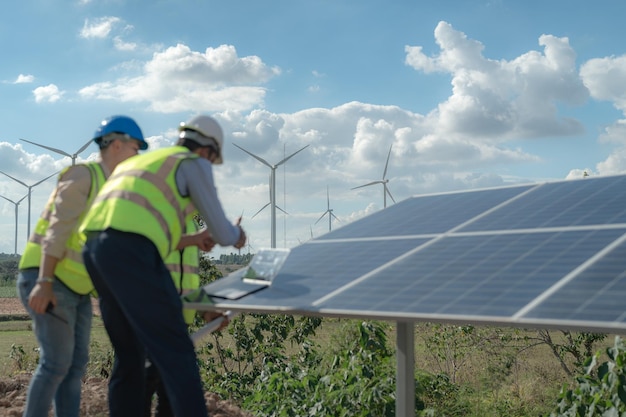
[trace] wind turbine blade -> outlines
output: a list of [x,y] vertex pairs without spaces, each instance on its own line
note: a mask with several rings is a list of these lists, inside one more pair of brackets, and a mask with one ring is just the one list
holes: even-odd
[[263,159],[241,147],[233,143],[233,145],[240,149],[246,153],[259,161],[265,165],[271,168],[273,168],[273,166]]
[[268,203],[265,205],[252,216],[251,219],[253,218],[267,207],[271,204],[269,203]]
[[288,213],[284,210],[278,206],[276,206],[276,209],[280,210],[282,212],[287,215],[290,214]]
[[334,213],[330,212],[330,215],[336,220],[340,222],[340,220]]
[[391,199],[394,203],[396,203],[395,199],[394,199],[386,185],[385,183],[385,191],[387,194]]
[[45,181],[53,176],[58,174],[61,171],[58,171],[41,180],[31,186],[32,187],[36,186]]
[[77,156],[85,150],[92,142],[92,140],[90,140],[84,144],[75,154],[75,156]]
[[284,163],[291,158],[309,146],[310,145],[307,145],[305,146],[299,150],[293,153],[289,156],[285,158],[276,164],[275,166],[278,166]]
[[21,140],[28,143],[47,149],[56,153],[58,153],[67,156],[71,158],[73,156],[66,152],[59,149],[54,148],[40,144],[24,139],[19,139]]
[[372,185],[382,183],[382,181],[378,180],[379,181],[374,181],[363,185],[351,188],[352,190],[356,189],[361,188]]
[[327,208],[330,210],[329,194],[328,185],[327,188]]
[[26,194],[20,199],[16,202],[7,198],[7,197],[0,195],[0,198],[2,198],[16,205],[19,205],[27,196],[28,198],[28,194]]
[[385,166],[383,174],[383,180],[385,179],[388,167],[389,160],[392,148],[392,145],[391,145],[389,150]]
[[329,213],[329,211],[325,211],[321,216],[314,224],[316,224],[321,220],[322,220],[324,216],[328,213]]
[[13,177],[8,174],[5,173],[1,171],[0,172],[1,173],[8,177],[25,186],[26,187],[28,187],[28,185],[21,181],[16,178]]

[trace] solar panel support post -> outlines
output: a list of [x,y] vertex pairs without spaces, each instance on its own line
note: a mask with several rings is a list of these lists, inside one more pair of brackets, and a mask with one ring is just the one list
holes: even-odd
[[396,326],[397,332],[396,339],[397,348],[396,399],[396,417],[415,417],[415,380],[414,371],[415,367],[414,350],[414,323],[410,322],[397,322]]

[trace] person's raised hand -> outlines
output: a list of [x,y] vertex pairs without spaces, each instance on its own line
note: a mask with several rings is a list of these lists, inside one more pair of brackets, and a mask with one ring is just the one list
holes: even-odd
[[205,252],[210,252],[208,251],[212,250],[215,245],[215,243],[208,231],[208,230],[205,229],[199,233],[196,237],[197,237],[196,246],[201,250]]

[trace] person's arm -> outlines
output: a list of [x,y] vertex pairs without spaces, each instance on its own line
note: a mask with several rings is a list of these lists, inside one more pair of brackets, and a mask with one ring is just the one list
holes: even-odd
[[188,195],[199,212],[206,224],[209,233],[214,242],[223,246],[234,246],[238,248],[245,246],[245,233],[239,224],[232,224],[226,217],[218,197],[213,178],[212,169],[212,165],[207,161],[200,158],[182,161],[176,176],[177,184],[182,195]]
[[202,229],[202,230],[182,235],[178,245],[176,249],[181,250],[189,246],[198,246],[199,249],[205,252],[210,251],[215,245],[215,243],[211,237],[207,229]]
[[54,207],[49,222],[49,226],[42,244],[42,259],[40,264],[38,281],[29,296],[29,305],[37,314],[43,314],[50,303],[56,305],[56,297],[53,291],[54,273],[57,265],[64,256],[66,243],[76,226],[79,218],[86,207],[91,181],[89,170],[84,166],[78,165],[71,168],[59,179],[56,189],[54,201]]

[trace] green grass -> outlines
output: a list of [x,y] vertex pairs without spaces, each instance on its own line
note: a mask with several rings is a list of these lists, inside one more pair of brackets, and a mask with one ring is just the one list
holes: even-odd
[[[36,339],[32,330],[32,320],[21,318],[16,320],[0,321],[0,375],[5,376],[9,376],[14,372],[18,371],[15,359],[10,358],[16,347],[21,347],[30,360],[30,365],[34,367],[34,359],[37,355],[36,350],[38,346]],[[94,317],[91,336],[91,354],[95,356],[107,351],[110,349],[110,342],[102,321],[100,317]]]
[[14,284],[13,286],[0,286],[0,298],[12,298],[17,297],[17,290]]
[[[443,354],[451,354],[452,346],[446,341],[428,349],[424,341],[438,334],[436,330],[424,324],[417,324],[415,330],[415,357],[416,369],[432,373],[454,370],[455,383],[464,390],[459,395],[470,404],[471,412],[468,416],[494,417],[504,415],[518,416],[541,415],[553,405],[562,384],[570,382],[546,345],[530,346],[518,353],[508,368],[497,367],[498,361],[506,352],[500,350],[489,355],[481,349],[475,349],[470,345],[458,345],[456,354],[442,359]],[[0,375],[7,377],[21,371],[31,371],[35,365],[37,344],[31,326],[31,320],[27,317],[14,317],[0,322]],[[322,348],[336,345],[347,337],[342,330],[352,319],[325,318],[313,339]],[[96,364],[88,372],[97,372],[97,363],[106,361],[111,350],[109,341],[101,319],[94,316],[92,331],[91,358]],[[391,345],[395,345],[395,326],[390,326],[388,337]],[[231,347],[235,341],[226,332],[221,342]],[[532,336],[534,331],[521,331],[522,335]],[[609,337],[602,345],[610,345],[613,337]],[[288,351],[298,347],[285,344]]]

